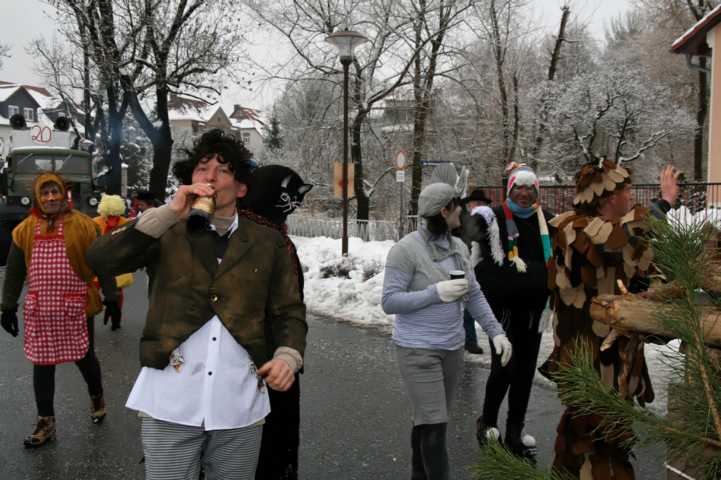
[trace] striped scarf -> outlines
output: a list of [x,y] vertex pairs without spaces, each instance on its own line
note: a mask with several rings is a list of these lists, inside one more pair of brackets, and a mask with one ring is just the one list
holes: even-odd
[[[518,254],[518,242],[519,232],[516,224],[513,218],[513,214],[507,202],[502,204],[507,230],[507,246],[506,250],[509,261],[515,265],[518,272],[526,272],[527,266]],[[552,254],[549,234],[547,224],[540,204],[536,203],[533,207],[537,217],[544,255],[544,259],[546,262],[550,259]]]

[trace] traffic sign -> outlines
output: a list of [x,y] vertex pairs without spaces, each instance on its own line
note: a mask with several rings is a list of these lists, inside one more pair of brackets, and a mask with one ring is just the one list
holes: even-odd
[[397,152],[397,153],[394,159],[394,164],[397,170],[402,170],[406,167],[407,161],[407,151],[403,149],[402,149]]
[[396,182],[401,183],[405,182],[405,170],[400,169],[396,171]]

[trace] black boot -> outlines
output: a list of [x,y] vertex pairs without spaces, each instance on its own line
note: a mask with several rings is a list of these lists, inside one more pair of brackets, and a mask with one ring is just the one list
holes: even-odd
[[427,478],[423,462],[420,439],[422,426],[414,426],[411,435],[412,457],[412,467],[411,480],[427,480]]
[[523,424],[519,425],[507,424],[505,440],[506,447],[510,452],[519,457],[526,460],[535,465],[537,452],[535,439],[529,435],[523,437]]
[[446,435],[447,423],[441,423],[439,424],[429,424],[420,426],[420,448],[422,456],[423,466],[425,470],[427,480],[449,480],[449,463],[446,442]]

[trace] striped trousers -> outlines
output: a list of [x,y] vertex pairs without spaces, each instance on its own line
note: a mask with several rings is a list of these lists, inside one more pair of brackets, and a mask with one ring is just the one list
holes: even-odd
[[201,427],[188,426],[162,421],[144,415],[141,419],[141,438],[145,459],[146,480],[198,480],[202,464],[206,480],[252,480],[255,474],[262,436],[262,423],[236,429],[206,431]]

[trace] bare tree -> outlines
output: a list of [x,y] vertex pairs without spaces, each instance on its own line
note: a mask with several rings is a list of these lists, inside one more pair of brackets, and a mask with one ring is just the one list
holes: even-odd
[[137,78],[141,70],[135,66],[135,60],[138,53],[134,47],[139,43],[137,38],[143,31],[143,22],[136,22],[135,12],[119,7],[114,0],[57,0],[52,3],[61,11],[73,16],[76,20],[78,28],[76,32],[81,43],[85,45],[89,53],[88,57],[97,69],[100,88],[104,93],[107,116],[107,122],[101,121],[101,130],[108,129],[108,144],[105,150],[107,162],[110,167],[108,189],[110,193],[119,193],[121,182],[121,146],[123,138],[123,119],[128,107],[128,100],[122,89],[121,74],[131,69],[133,77]]
[[[576,172],[582,163],[598,161],[602,158],[609,158],[621,163],[638,161],[667,138],[681,139],[692,130],[692,119],[679,108],[670,90],[651,81],[642,69],[612,64],[606,64],[601,72],[580,76],[562,86],[558,86],[549,98],[549,116],[553,138],[553,148],[548,151],[545,163],[557,171]],[[645,162],[643,171],[638,172],[641,177],[654,178],[663,159],[655,158],[655,162]]]
[[369,219],[370,203],[364,189],[366,164],[362,150],[361,132],[374,105],[379,104],[397,89],[410,84],[408,73],[413,68],[416,58],[435,36],[426,32],[420,46],[410,42],[417,2],[403,1],[352,0],[342,6],[337,2],[329,2],[317,0],[287,0],[273,3],[247,2],[249,6],[263,23],[270,26],[286,39],[293,51],[295,58],[290,67],[265,67],[266,74],[270,77],[286,80],[300,81],[304,79],[316,79],[318,74],[325,75],[328,80],[336,82],[341,78],[334,52],[329,48],[322,48],[322,42],[326,36],[338,30],[354,27],[366,33],[370,41],[357,56],[351,67],[351,98],[353,110],[350,126],[351,145],[350,152],[355,168],[355,198],[358,219]]
[[436,1],[418,0],[411,2],[410,6],[415,15],[412,27],[411,45],[417,53],[414,59],[412,80],[414,104],[412,184],[409,214],[416,215],[418,207],[418,199],[422,185],[422,162],[426,139],[426,127],[431,110],[434,93],[434,83],[437,77],[450,75],[449,69],[458,68],[449,65],[445,70],[441,63],[451,55],[446,45],[453,30],[462,25],[465,15],[472,12],[476,2],[472,0],[442,0]]
[[[108,122],[99,121],[100,130],[106,125],[109,130],[108,162],[111,167],[111,190],[119,189],[120,173],[120,145],[122,141],[122,121],[128,108],[153,145],[153,167],[149,187],[161,199],[165,194],[173,142],[170,129],[168,103],[170,92],[182,90],[185,94],[212,96],[220,95],[223,83],[213,79],[213,75],[235,63],[238,57],[241,31],[235,24],[233,13],[237,11],[235,2],[228,0],[207,1],[202,0],[55,0],[55,6],[76,18],[74,35],[86,56],[84,78],[88,79],[88,61],[92,62],[103,90]],[[85,111],[89,111],[90,97],[86,94],[84,99]]]
[[[555,82],[559,61],[561,57],[561,48],[566,41],[567,43],[566,30],[571,11],[569,4],[564,4],[561,8],[562,13],[560,21],[559,30],[554,40],[552,51],[550,53],[550,58],[546,82]],[[545,108],[546,102],[545,95],[542,95],[539,101],[538,116],[535,138],[530,152],[531,162],[531,166],[535,171],[538,167],[537,157],[541,149],[546,133],[547,128],[546,125],[548,113]]]
[[[150,176],[150,189],[159,198],[164,198],[172,152],[173,141],[170,128],[168,105],[169,97],[172,92],[194,93],[198,95],[220,95],[224,83],[214,76],[237,62],[242,36],[233,16],[236,10],[236,2],[225,0],[176,0],[159,2],[155,0],[125,0],[129,9],[146,12],[138,21],[143,22],[144,31],[134,48],[141,52],[135,60],[135,72],[122,73],[121,82],[133,115],[153,145],[153,166]],[[140,100],[147,95],[154,99],[150,106],[144,105]]]

